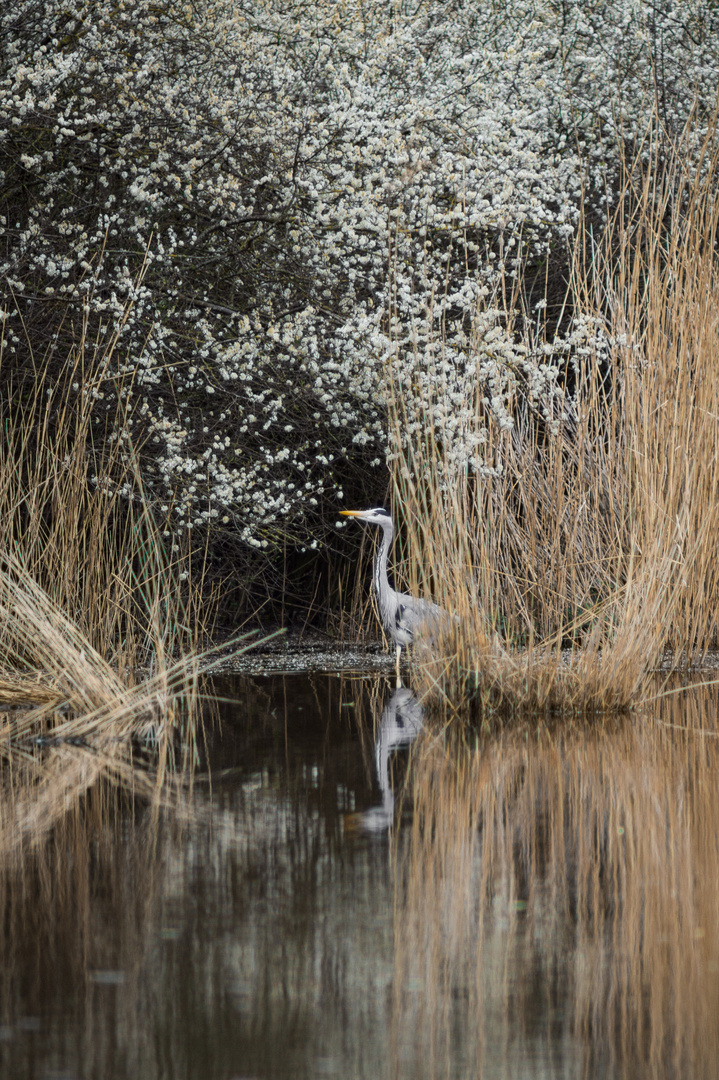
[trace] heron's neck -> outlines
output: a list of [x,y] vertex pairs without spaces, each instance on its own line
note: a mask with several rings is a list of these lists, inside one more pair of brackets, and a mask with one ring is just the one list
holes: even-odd
[[382,525],[382,534],[375,558],[374,569],[374,585],[376,594],[381,603],[383,596],[387,596],[391,589],[388,579],[387,566],[389,550],[392,542],[394,529],[392,524]]

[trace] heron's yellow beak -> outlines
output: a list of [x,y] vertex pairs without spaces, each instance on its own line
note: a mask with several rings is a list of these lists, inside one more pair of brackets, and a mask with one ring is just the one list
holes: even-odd
[[343,516],[359,516],[363,511],[346,510],[342,510],[338,513]]

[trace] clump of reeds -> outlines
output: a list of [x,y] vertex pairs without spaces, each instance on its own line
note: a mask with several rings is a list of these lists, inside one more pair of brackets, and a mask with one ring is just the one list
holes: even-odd
[[416,674],[456,699],[470,687],[490,700],[547,708],[590,710],[629,706],[638,696],[649,672],[667,657],[672,665],[697,661],[716,643],[718,587],[716,545],[719,523],[719,285],[715,247],[719,210],[716,198],[717,160],[715,132],[691,172],[684,167],[680,146],[671,162],[654,157],[651,140],[625,168],[616,212],[598,241],[584,224],[576,248],[571,293],[575,316],[594,328],[603,353],[591,345],[575,360],[574,383],[552,423],[526,400],[517,400],[512,431],[502,427],[485,409],[478,392],[476,424],[485,426],[487,462],[500,467],[491,476],[451,471],[436,430],[407,441],[400,396],[390,403],[394,432],[394,483],[412,589],[432,594],[459,619],[443,649],[450,659],[421,661]]
[[125,738],[138,732],[176,733],[182,719],[193,718],[200,666],[198,649],[210,623],[210,608],[190,545],[172,534],[167,506],[160,512],[145,488],[138,463],[130,377],[116,374],[124,366],[117,362],[119,332],[91,341],[86,327],[59,379],[50,376],[60,365],[38,362],[35,372],[2,370],[4,393],[0,408],[0,516],[3,526],[0,548],[0,690],[4,702],[31,703],[32,711],[18,711],[4,729],[6,739],[46,732],[85,737],[92,734]]

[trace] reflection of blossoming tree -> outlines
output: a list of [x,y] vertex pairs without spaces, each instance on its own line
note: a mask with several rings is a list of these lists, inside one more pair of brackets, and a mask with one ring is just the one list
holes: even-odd
[[[134,420],[149,438],[144,468],[148,489],[180,526],[225,526],[247,546],[303,541],[322,496],[340,499],[342,483],[358,485],[387,455],[383,406],[387,360],[406,402],[408,431],[434,424],[445,442],[447,458],[483,470],[483,431],[473,428],[476,396],[508,427],[516,379],[548,410],[567,347],[519,345],[499,310],[518,305],[539,342],[557,329],[558,314],[544,284],[562,270],[582,199],[600,225],[617,168],[619,143],[638,145],[653,111],[672,138],[697,102],[711,108],[719,75],[718,17],[714,4],[578,3],[418,3],[409,15],[395,5],[222,0],[71,4],[50,0],[21,0],[4,8],[1,27],[0,148],[4,275],[9,286],[4,349],[6,372],[51,348],[65,357],[85,314],[99,348],[119,329],[118,368]],[[110,381],[94,389],[98,414],[116,415]],[[526,266],[521,293],[500,303],[499,282],[511,285]]]

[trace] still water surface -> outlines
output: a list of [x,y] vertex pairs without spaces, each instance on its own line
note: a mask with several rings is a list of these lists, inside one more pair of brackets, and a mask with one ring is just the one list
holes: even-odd
[[30,752],[56,764],[67,785],[64,810],[48,831],[33,808],[44,796],[22,803],[12,779],[24,765],[9,752],[4,758],[0,856],[0,1077],[99,1080],[274,1078],[670,1078],[719,1076],[719,757],[716,689],[698,689],[664,699],[640,717],[593,726],[517,724],[502,732],[474,731],[426,715],[409,690],[397,691],[383,676],[277,675],[225,680],[217,689],[228,699],[208,721],[192,783],[158,804],[132,776],[88,775],[88,749],[61,746]]

